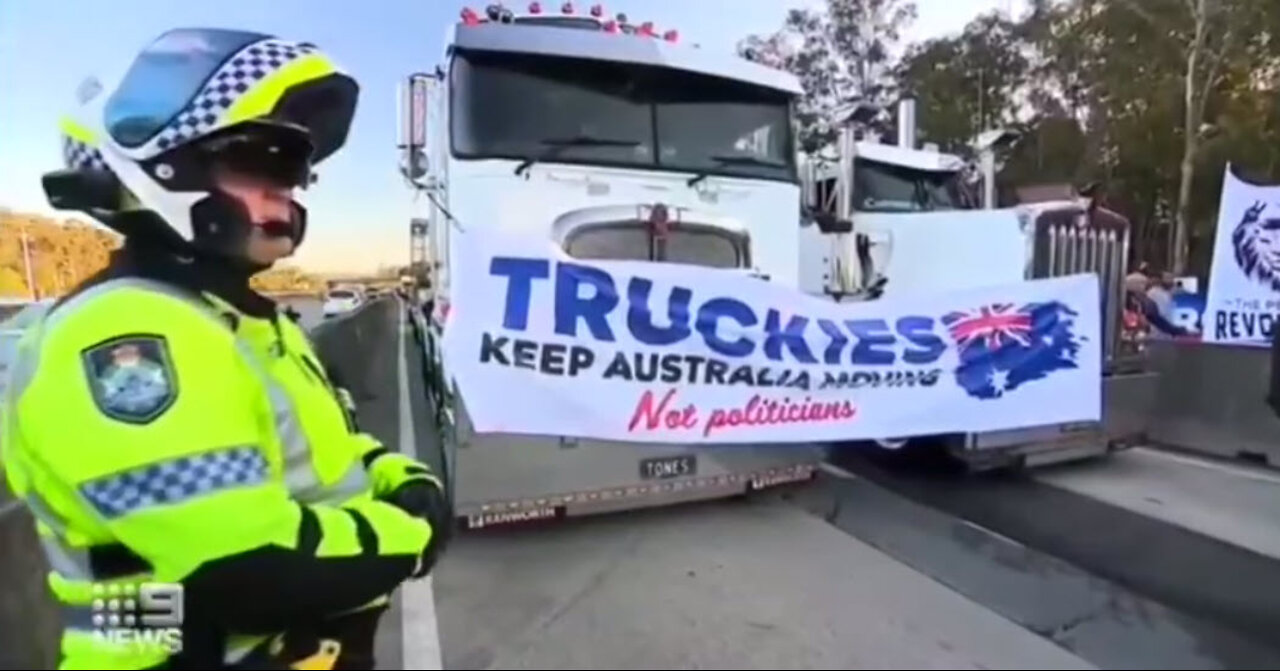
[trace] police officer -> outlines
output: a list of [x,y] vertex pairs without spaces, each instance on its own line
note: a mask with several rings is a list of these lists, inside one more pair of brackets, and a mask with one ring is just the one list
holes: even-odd
[[[295,250],[306,234],[307,213],[294,196],[313,181],[313,168],[345,144],[359,86],[314,45],[237,30],[184,29],[167,32],[142,51],[113,90],[91,82],[81,87],[79,115],[62,123],[67,169],[44,176],[45,191],[54,207],[85,211],[125,236],[107,268],[64,297],[25,335],[0,414],[0,446],[10,487],[31,508],[51,566],[50,586],[64,610],[61,668],[372,668],[373,629],[390,593],[405,580],[427,574],[441,549],[453,518],[440,484],[428,467],[389,450],[358,429],[301,330],[269,300],[249,289],[249,278]],[[181,646],[110,635],[129,622],[142,582],[182,585]]]

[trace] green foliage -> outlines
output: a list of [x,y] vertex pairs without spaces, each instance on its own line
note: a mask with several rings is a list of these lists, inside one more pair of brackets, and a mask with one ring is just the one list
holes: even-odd
[[1109,204],[1134,222],[1136,253],[1157,263],[1177,263],[1179,256],[1169,254],[1176,221],[1185,221],[1194,272],[1206,272],[1224,166],[1229,162],[1254,180],[1280,182],[1280,3],[1275,0],[1033,0],[1024,16],[982,15],[953,35],[906,47],[897,61],[877,52],[872,60],[883,76],[859,82],[848,75],[865,55],[851,52],[831,37],[836,16],[848,16],[890,4],[903,14],[877,14],[901,20],[868,23],[866,32],[879,46],[894,46],[898,31],[915,13],[908,3],[861,0],[828,0],[826,12],[795,11],[776,35],[747,37],[740,48],[755,48],[755,58],[798,74],[808,95],[800,121],[806,149],[819,146],[833,136],[823,115],[858,96],[884,101],[904,91],[917,97],[920,140],[966,156],[977,133],[1000,125],[1022,131],[1021,140],[1002,157],[1001,189],[1044,183],[1102,183]]
[[794,9],[789,12],[781,29],[772,35],[750,35],[738,44],[739,54],[751,60],[784,69],[797,75],[806,94],[797,109],[800,145],[804,151],[811,152],[834,142],[837,132],[830,119],[842,105],[854,99],[877,103],[884,103],[894,91],[894,81],[890,59],[891,50],[899,41],[901,32],[916,16],[915,5],[908,0],[827,0],[823,10]]

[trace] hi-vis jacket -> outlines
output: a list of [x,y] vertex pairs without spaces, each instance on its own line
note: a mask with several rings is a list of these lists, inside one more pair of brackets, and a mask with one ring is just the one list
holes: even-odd
[[[290,319],[253,318],[207,292],[189,291],[164,282],[125,276],[94,284],[55,308],[25,335],[0,414],[0,454],[11,489],[30,506],[52,569],[49,585],[65,611],[61,669],[138,669],[167,664],[214,666],[234,660],[262,638],[303,622],[364,607],[389,593],[416,570],[433,533],[429,524],[373,497],[380,487],[363,463],[386,451],[373,438],[356,432],[303,333]],[[103,594],[132,594],[145,581],[184,584],[182,651],[103,637]]]

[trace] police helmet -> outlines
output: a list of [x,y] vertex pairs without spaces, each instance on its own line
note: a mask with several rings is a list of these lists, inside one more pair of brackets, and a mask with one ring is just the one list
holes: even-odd
[[[356,82],[314,45],[249,31],[186,27],[166,32],[142,50],[112,89],[93,79],[86,80],[77,93],[79,109],[60,123],[65,169],[44,175],[45,192],[54,208],[85,211],[126,235],[161,233],[207,251],[240,257],[252,226],[242,204],[214,188],[214,171],[224,169],[267,180],[281,186],[307,188],[315,179],[313,168],[340,149],[346,140],[360,90]],[[268,234],[287,235],[300,245],[306,230],[306,208],[294,201],[292,222],[279,222]]]

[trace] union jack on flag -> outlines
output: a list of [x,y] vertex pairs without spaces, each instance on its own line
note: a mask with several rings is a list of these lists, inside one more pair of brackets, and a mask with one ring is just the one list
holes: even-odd
[[1024,346],[1031,346],[1033,327],[1030,306],[1016,307],[1011,303],[1002,303],[985,306],[973,311],[958,311],[947,314],[941,319],[962,351],[975,344],[984,343],[989,351],[994,351],[1009,343],[1014,343]]

